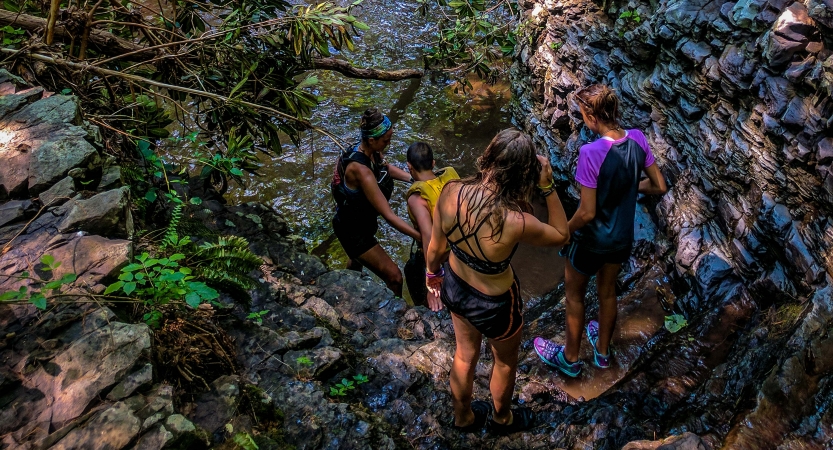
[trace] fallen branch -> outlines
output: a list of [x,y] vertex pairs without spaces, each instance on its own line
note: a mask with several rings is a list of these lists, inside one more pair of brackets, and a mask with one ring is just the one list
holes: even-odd
[[334,58],[313,58],[311,69],[336,71],[349,78],[364,79],[373,79],[383,81],[400,81],[405,79],[420,78],[424,75],[421,70],[411,69],[405,69],[390,71],[355,67],[346,61]]
[[[97,66],[104,65],[117,59],[121,59],[143,53],[156,52],[164,48],[191,44],[225,37],[229,30],[211,32],[199,37],[190,39],[165,43],[153,46],[143,46],[121,38],[109,32],[96,29],[89,29],[89,41],[108,53],[116,56],[92,63]],[[310,70],[328,70],[337,72],[351,78],[362,79],[373,79],[383,81],[397,81],[413,78],[419,78],[423,76],[423,71],[414,69],[405,69],[389,71],[369,68],[355,67],[346,61],[333,58],[314,58]],[[34,16],[9,12],[4,10],[0,10],[0,25],[11,25],[29,30],[33,32],[47,28],[47,20]],[[57,37],[72,37],[65,27],[55,25],[53,34]],[[253,25],[264,26],[260,23]]]
[[[108,50],[113,53],[123,53],[146,50],[153,51],[150,49],[121,38],[111,33],[100,30],[94,29],[90,31],[89,40],[98,47]],[[48,25],[47,20],[39,17],[24,14],[20,14],[0,9],[0,25],[10,25],[28,30],[33,32],[42,29],[46,30]],[[59,24],[55,24],[53,31],[54,37],[69,38],[73,37],[67,29]]]
[[[28,53],[21,55],[27,57],[58,66],[62,66],[81,71],[88,71],[104,76],[111,76],[174,91],[181,92],[199,97],[206,98],[229,104],[235,104],[266,112],[280,118],[298,123],[309,129],[319,132],[330,138],[339,147],[343,145],[340,140],[322,128],[313,125],[308,121],[282,112],[270,107],[232,98],[209,92],[163,83],[143,77],[107,69],[84,63],[77,63],[70,61],[51,57],[35,53]],[[12,49],[0,48],[0,52],[14,54],[19,52]]]

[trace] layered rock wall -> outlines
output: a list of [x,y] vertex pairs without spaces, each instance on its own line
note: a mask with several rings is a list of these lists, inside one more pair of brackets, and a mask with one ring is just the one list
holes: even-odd
[[[659,200],[642,198],[637,220],[655,232],[638,236],[637,252],[676,275],[689,287],[675,307],[692,321],[690,354],[684,356],[670,348],[659,349],[646,372],[623,383],[620,389],[655,393],[665,406],[680,408],[670,430],[715,434],[714,440],[743,448],[760,448],[743,433],[716,425],[728,418],[704,415],[695,420],[681,418],[692,411],[684,409],[719,399],[714,384],[703,390],[701,383],[719,383],[724,395],[742,395],[754,402],[755,392],[760,392],[757,411],[771,392],[755,381],[771,370],[784,386],[782,396],[788,395],[790,382],[780,379],[789,355],[795,356],[804,379],[820,380],[813,359],[802,358],[814,336],[801,332],[819,320],[806,312],[824,310],[831,301],[830,290],[833,263],[833,1],[743,0],[736,2],[710,0],[616,1],[602,4],[583,0],[525,1],[526,21],[513,74],[515,119],[550,151],[557,177],[574,197],[579,195],[572,179],[580,146],[596,138],[582,124],[573,92],[596,81],[612,86],[622,99],[623,127],[643,129],[671,190]],[[739,345],[761,346],[767,332],[760,319],[764,311],[802,302],[812,297],[793,324],[803,324],[779,353],[763,355]],[[766,429],[778,420],[780,433],[768,444],[781,442],[805,412],[787,413],[770,409],[757,426]],[[815,384],[803,398],[824,397],[826,383]],[[823,321],[812,325],[817,333],[830,324]],[[727,370],[727,361],[741,365]],[[640,268],[632,263],[631,276]],[[737,412],[728,406],[729,418]]]

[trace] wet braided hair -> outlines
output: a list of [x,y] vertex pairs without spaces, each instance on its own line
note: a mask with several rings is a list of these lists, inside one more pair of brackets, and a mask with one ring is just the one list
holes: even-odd
[[[467,206],[465,219],[459,226],[467,225],[472,229],[482,221],[488,219],[492,228],[491,238],[496,241],[502,232],[505,220],[510,211],[520,212],[532,212],[530,201],[540,174],[541,167],[536,155],[535,147],[530,137],[524,133],[515,129],[506,129],[497,134],[477,160],[478,174],[461,181],[462,197]],[[474,210],[476,217],[471,217]]]
[[585,107],[587,112],[601,122],[608,125],[615,124],[617,125],[620,117],[619,104],[619,100],[615,92],[607,86],[603,84],[594,84],[578,91],[576,97],[581,104]]

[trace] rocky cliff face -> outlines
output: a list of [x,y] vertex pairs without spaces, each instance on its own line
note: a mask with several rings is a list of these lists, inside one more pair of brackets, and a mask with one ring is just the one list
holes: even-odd
[[[689,430],[709,437],[709,443],[737,448],[789,448],[797,442],[829,444],[831,428],[830,353],[820,350],[829,342],[833,253],[833,5],[829,0],[743,0],[739,1],[677,0],[598,3],[582,0],[524,1],[527,21],[513,75],[515,119],[549,150],[559,178],[575,198],[578,192],[572,182],[579,146],[595,138],[582,125],[572,93],[581,87],[598,81],[614,87],[623,102],[623,126],[644,130],[671,189],[661,200],[642,199],[637,219],[649,232],[638,237],[638,251],[682,280],[676,310],[685,314],[691,324],[686,337],[653,348],[636,371],[613,391],[642,392],[659,401],[652,415],[664,434]],[[629,276],[638,275],[642,265],[631,264]]]

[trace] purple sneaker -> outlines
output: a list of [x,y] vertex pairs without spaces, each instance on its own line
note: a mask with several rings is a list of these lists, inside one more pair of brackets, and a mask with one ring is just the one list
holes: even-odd
[[586,331],[588,339],[593,349],[594,356],[593,361],[595,366],[602,369],[606,369],[610,367],[610,348],[608,354],[609,355],[603,355],[598,352],[596,346],[599,336],[599,325],[597,321],[593,319],[586,327]]
[[533,342],[535,350],[539,357],[547,364],[558,369],[569,377],[577,377],[581,371],[581,363],[578,361],[571,363],[567,361],[564,355],[564,346],[555,344],[548,340],[541,337],[536,337]]

